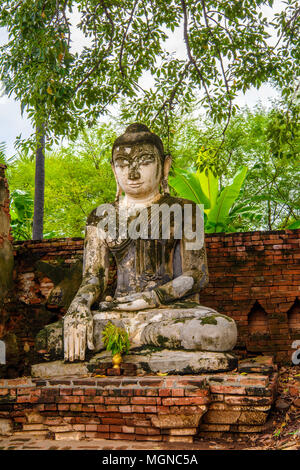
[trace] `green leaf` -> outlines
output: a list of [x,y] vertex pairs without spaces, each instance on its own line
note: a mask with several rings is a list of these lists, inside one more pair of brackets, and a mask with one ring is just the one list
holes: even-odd
[[220,226],[224,226],[228,217],[231,208],[233,204],[236,200],[239,195],[241,188],[246,176],[247,172],[247,166],[242,166],[235,175],[232,184],[225,187],[221,192],[218,198],[215,206],[208,214],[208,223],[211,225],[215,225],[216,229],[218,225]]
[[199,180],[202,191],[209,201],[210,206],[210,210],[214,208],[217,200],[218,192],[218,179],[209,168],[201,172],[199,171],[198,170],[196,174]]
[[295,221],[289,225],[288,224],[288,229],[299,229],[300,227],[300,220],[297,220]]
[[203,204],[205,209],[210,207],[210,202],[204,193],[201,187],[200,180],[196,174],[177,168],[174,170],[176,177],[169,177],[169,183],[172,188],[177,192],[180,197],[193,201],[198,204]]

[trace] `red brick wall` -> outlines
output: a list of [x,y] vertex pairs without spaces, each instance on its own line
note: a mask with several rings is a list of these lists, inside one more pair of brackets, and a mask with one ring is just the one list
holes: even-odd
[[[233,318],[237,321],[239,332],[238,350],[255,354],[259,352],[275,354],[277,361],[291,357],[291,345],[294,339],[300,338],[300,312],[298,300],[299,292],[299,230],[287,231],[237,233],[231,234],[214,234],[206,236],[206,241],[210,278],[210,283],[201,295],[201,303]],[[15,271],[16,293],[19,301],[17,309],[13,309],[7,328],[11,331],[16,331],[17,335],[32,346],[34,334],[41,325],[54,321],[65,312],[65,308],[49,304],[47,299],[54,285],[52,280],[38,271],[35,263],[42,260],[69,270],[82,259],[83,249],[83,240],[79,238],[46,240],[39,242],[28,241],[15,243]]]
[[268,376],[255,373],[244,375],[235,373],[198,376],[138,377],[107,377],[103,378],[91,377],[59,377],[51,379],[27,378],[8,380],[0,380],[0,419],[11,422],[11,431],[17,437],[29,437],[36,433],[40,438],[69,439],[93,438],[143,441],[192,442],[195,435],[199,433],[203,436],[227,433],[246,433],[262,431],[276,394],[277,376],[276,372]]
[[210,278],[210,283],[201,296],[201,303],[232,317],[237,321],[239,329],[239,337],[238,348],[245,349],[249,352],[274,352],[278,361],[284,358],[290,358],[292,340],[300,337],[299,288],[300,269],[299,264],[299,236],[300,230],[286,230],[284,231],[237,233],[233,234],[214,234],[206,237]]

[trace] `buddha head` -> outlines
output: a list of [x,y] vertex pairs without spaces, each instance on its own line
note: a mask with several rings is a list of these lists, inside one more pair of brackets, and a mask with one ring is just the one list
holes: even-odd
[[157,135],[151,132],[145,125],[136,123],[128,126],[124,134],[117,138],[113,145],[112,154],[112,167],[117,183],[117,200],[122,192],[134,199],[141,199],[148,198],[159,193],[160,187],[163,193],[168,192],[168,186],[167,181],[171,163],[171,157],[165,155],[162,141]]

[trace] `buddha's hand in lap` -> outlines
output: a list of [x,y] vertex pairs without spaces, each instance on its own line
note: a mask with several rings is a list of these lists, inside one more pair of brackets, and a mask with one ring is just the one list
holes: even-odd
[[64,359],[69,361],[80,360],[85,360],[85,355],[86,345],[90,350],[94,350],[93,337],[93,317],[89,308],[85,305],[78,303],[74,303],[69,309],[64,318]]
[[158,307],[160,304],[157,294],[153,291],[144,291],[146,292],[136,293],[130,294],[122,297],[118,297],[111,302],[101,302],[99,306],[101,310],[114,310],[131,311],[135,311]]

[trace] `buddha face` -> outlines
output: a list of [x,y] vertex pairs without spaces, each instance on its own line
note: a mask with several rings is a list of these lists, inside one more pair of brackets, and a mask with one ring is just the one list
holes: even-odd
[[162,168],[160,155],[158,150],[154,144],[142,143],[129,146],[127,145],[116,147],[113,154],[113,168],[118,184],[124,193],[134,198],[146,198],[158,192],[162,174]]

